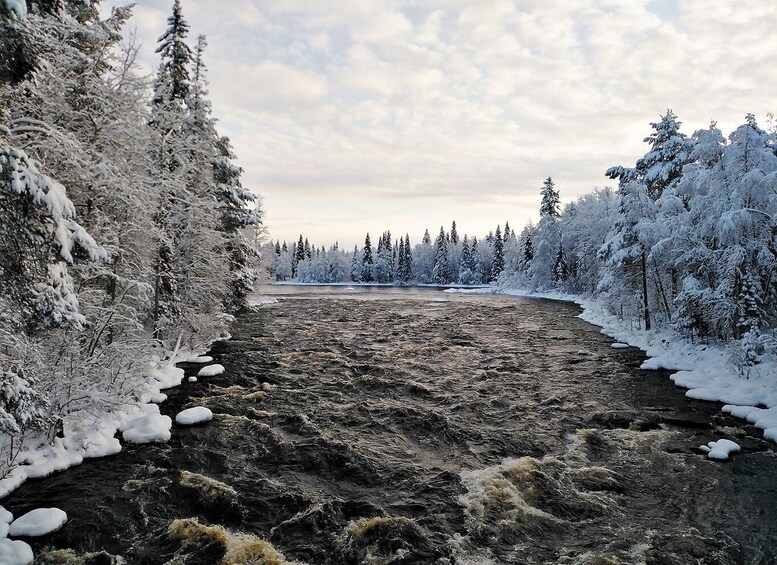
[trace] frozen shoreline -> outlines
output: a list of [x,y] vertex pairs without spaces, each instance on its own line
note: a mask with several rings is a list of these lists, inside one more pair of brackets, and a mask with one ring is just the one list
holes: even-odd
[[762,363],[746,379],[736,373],[730,362],[730,356],[724,344],[695,344],[669,329],[646,330],[633,328],[633,324],[619,319],[606,311],[605,307],[595,299],[555,292],[541,293],[518,289],[491,287],[476,289],[449,289],[444,292],[479,294],[497,294],[574,302],[583,308],[580,318],[587,322],[602,328],[601,332],[616,341],[641,349],[649,357],[640,368],[650,370],[662,369],[676,371],[670,378],[677,386],[687,389],[685,395],[692,399],[724,403],[723,411],[744,419],[763,430],[764,438],[777,442],[777,366],[773,363]]

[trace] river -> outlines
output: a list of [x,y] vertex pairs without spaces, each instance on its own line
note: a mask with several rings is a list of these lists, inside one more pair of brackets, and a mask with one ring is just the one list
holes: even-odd
[[[194,428],[174,427],[170,443],[126,447],[116,456],[95,460],[50,477],[28,482],[1,503],[16,515],[39,506],[63,508],[71,518],[65,528],[41,540],[29,540],[44,563],[110,563],[147,564],[285,563],[334,564],[366,563],[618,564],[764,564],[777,562],[777,457],[759,431],[720,412],[720,405],[690,400],[670,382],[667,372],[639,370],[644,355],[636,349],[615,350],[597,328],[578,319],[579,307],[569,303],[498,296],[450,294],[428,289],[269,286],[263,292],[277,300],[238,317],[229,340],[215,344],[211,353],[227,372],[170,390],[161,412],[171,415],[191,405],[207,405],[215,414],[213,421]],[[722,436],[739,441],[744,451],[725,464],[708,461],[697,447]],[[192,375],[197,367],[182,365]]]

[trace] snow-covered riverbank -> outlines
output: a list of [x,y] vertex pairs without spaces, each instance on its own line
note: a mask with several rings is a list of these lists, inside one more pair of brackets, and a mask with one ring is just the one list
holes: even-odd
[[777,366],[772,363],[763,363],[752,368],[747,378],[740,374],[731,360],[731,354],[725,345],[715,344],[693,343],[669,329],[664,328],[647,331],[608,312],[606,306],[594,299],[554,292],[536,293],[528,290],[491,287],[480,289],[452,289],[445,292],[485,294],[499,294],[567,301],[579,304],[584,309],[579,318],[602,328],[601,332],[615,340],[643,350],[649,357],[640,368],[651,370],[662,369],[677,371],[670,377],[676,385],[688,389],[685,394],[690,398],[724,403],[723,411],[747,420],[762,430],[765,438],[777,442]]

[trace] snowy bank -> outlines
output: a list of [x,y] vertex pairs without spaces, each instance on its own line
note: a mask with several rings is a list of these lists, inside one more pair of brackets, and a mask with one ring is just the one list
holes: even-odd
[[0,498],[4,498],[28,479],[44,477],[82,463],[84,459],[108,456],[120,452],[123,446],[116,436],[121,431],[124,441],[134,443],[160,442],[169,440],[172,421],[168,416],[162,416],[156,403],[164,401],[167,397],[161,391],[181,384],[184,378],[184,370],[175,367],[175,363],[198,359],[203,362],[202,352],[180,351],[171,359],[152,358],[146,364],[144,383],[136,390],[137,402],[106,407],[102,412],[92,414],[80,413],[66,415],[62,423],[62,437],[57,437],[51,442],[21,452],[17,459],[17,463],[4,478],[0,479]]
[[695,344],[668,328],[655,329],[648,331],[633,327],[633,323],[619,319],[608,311],[605,304],[594,299],[554,292],[536,293],[521,289],[491,287],[483,289],[451,289],[444,292],[472,294],[495,294],[566,301],[580,305],[584,311],[578,316],[585,321],[602,328],[601,332],[615,340],[614,349],[630,346],[643,350],[649,358],[640,367],[647,370],[663,369],[676,371],[670,378],[676,385],[687,389],[686,396],[694,399],[724,403],[723,411],[748,421],[764,431],[764,438],[777,442],[777,366],[770,363],[763,363],[746,378],[738,374],[730,362],[730,354],[723,344]]

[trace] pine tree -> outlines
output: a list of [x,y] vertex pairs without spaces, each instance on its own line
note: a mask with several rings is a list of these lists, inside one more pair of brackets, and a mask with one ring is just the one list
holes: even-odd
[[456,223],[454,220],[452,223],[450,234],[450,241],[452,245],[457,245],[459,241],[459,237],[457,232]]
[[559,217],[559,205],[560,203],[559,192],[555,190],[555,186],[551,177],[548,177],[544,182],[542,190],[541,189],[542,200],[540,208],[540,217]]
[[505,224],[504,235],[504,242],[507,242],[511,235],[512,234],[510,226],[508,221],[507,220]]
[[493,241],[494,257],[491,269],[491,277],[490,281],[496,281],[501,273],[503,272],[505,263],[504,254],[504,242],[502,238],[501,230],[500,226],[497,226]]
[[398,249],[397,258],[398,262],[396,272],[396,281],[402,283],[404,282],[404,274],[406,269],[405,262],[405,248],[404,239],[400,238],[398,244]]
[[425,245],[431,245],[432,242],[428,229],[426,229],[423,236],[422,243]]

